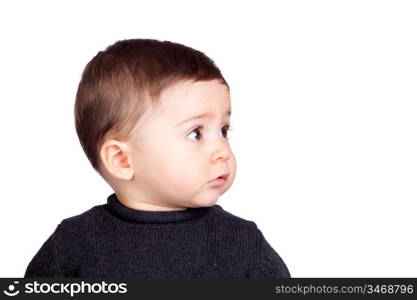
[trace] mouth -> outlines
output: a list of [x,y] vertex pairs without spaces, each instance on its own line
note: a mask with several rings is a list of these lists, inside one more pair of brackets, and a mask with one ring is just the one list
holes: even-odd
[[225,182],[228,178],[230,174],[228,173],[224,173],[226,174],[223,174],[217,177],[210,181],[210,182],[214,182],[218,180],[219,181],[224,180]]
[[229,173],[225,173],[227,174],[224,174],[218,177],[218,178],[222,179],[227,180],[229,176]]

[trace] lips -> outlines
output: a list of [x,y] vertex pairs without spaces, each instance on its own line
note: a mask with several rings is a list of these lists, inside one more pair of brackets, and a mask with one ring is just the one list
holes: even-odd
[[217,177],[210,181],[211,182],[213,182],[219,179],[227,180],[228,176],[229,178],[229,173],[224,173],[226,174],[223,174]]

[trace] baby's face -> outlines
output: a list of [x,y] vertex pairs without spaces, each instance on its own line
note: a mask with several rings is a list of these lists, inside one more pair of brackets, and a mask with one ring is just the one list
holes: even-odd
[[[236,161],[229,144],[227,137],[227,127],[230,123],[231,104],[230,95],[225,85],[216,80],[209,81],[182,81],[165,90],[161,95],[159,108],[149,108],[139,122],[133,141],[131,155],[134,172],[135,196],[139,197],[150,203],[173,208],[212,206],[217,202],[219,196],[229,189],[234,180],[236,172]],[[216,180],[216,178],[228,173],[226,180]]]

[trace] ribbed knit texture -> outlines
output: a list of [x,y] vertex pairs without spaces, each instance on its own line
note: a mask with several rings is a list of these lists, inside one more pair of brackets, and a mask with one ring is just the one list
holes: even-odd
[[36,254],[26,269],[24,277],[70,277],[93,278],[199,278],[270,278],[291,277],[284,262],[266,240],[254,222],[240,218],[224,210],[218,204],[210,207],[189,208],[179,211],[146,211],[133,209],[125,206],[118,200],[115,193],[107,198],[107,204],[98,205],[81,214],[62,221]]

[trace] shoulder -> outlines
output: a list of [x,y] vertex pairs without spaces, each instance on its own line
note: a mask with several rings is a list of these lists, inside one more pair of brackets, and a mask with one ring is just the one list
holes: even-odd
[[70,231],[85,230],[91,228],[97,227],[102,221],[102,214],[101,210],[103,209],[103,205],[97,205],[83,212],[73,216],[68,217],[62,220],[58,226],[61,230],[65,232]]

